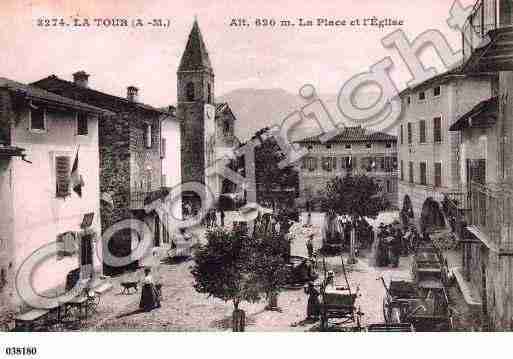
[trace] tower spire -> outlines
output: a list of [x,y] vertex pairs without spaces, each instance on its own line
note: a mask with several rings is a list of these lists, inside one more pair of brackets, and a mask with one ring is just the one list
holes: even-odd
[[195,15],[193,26],[188,38],[187,44],[179,65],[178,72],[185,71],[190,71],[207,70],[212,71],[212,68],[208,53],[201,33],[197,19]]

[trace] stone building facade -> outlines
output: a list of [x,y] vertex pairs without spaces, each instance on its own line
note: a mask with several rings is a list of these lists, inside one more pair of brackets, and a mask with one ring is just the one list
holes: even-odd
[[399,195],[399,203],[402,204],[405,196],[410,196],[415,217],[419,217],[425,200],[430,197],[438,201],[442,201],[444,193],[461,191],[460,174],[461,156],[459,152],[460,134],[449,131],[449,127],[462,115],[482,101],[490,98],[492,94],[492,75],[487,73],[470,75],[465,75],[459,68],[444,73],[414,87],[404,90],[400,95],[402,103],[402,113],[398,125]]
[[[161,121],[171,116],[168,111],[158,109],[138,101],[138,89],[132,86],[127,87],[127,98],[110,95],[93,89],[88,86],[89,75],[82,71],[74,74],[74,82],[63,80],[53,75],[38,81],[34,85],[67,97],[80,100],[113,111],[115,115],[99,123],[99,140],[101,173],[100,188],[102,198],[101,207],[101,219],[103,233],[114,224],[126,219],[137,218],[145,221],[152,233],[155,247],[160,247],[163,230],[161,221],[155,213],[146,214],[144,208],[148,200],[165,196],[165,192],[162,188]],[[118,256],[128,256],[141,239],[135,235],[133,231],[127,230],[116,232],[109,244],[110,250]],[[110,272],[122,270],[107,266]],[[138,261],[134,260],[131,266],[138,266]]]
[[[40,303],[39,298],[27,294],[23,279],[32,281],[35,291],[54,297],[63,291],[68,273],[77,269],[81,277],[97,279],[102,273],[102,257],[100,208],[100,183],[98,125],[105,117],[112,116],[112,112],[49,92],[36,87],[0,78],[0,132],[4,134],[0,139],[0,320],[7,311],[20,312]],[[38,258],[40,264],[30,267],[29,257],[34,261],[41,248],[48,248],[57,250],[50,257]],[[80,189],[74,183],[72,173],[75,162],[82,179]],[[93,219],[86,226],[83,222],[86,213]],[[20,285],[15,285],[17,279]]]
[[347,172],[358,173],[363,173],[376,178],[382,189],[382,193],[392,206],[397,206],[397,140],[395,136],[379,132],[372,133],[361,127],[351,127],[345,129],[326,143],[321,143],[318,137],[308,138],[298,142],[300,146],[307,149],[308,153],[301,161],[299,173],[299,192],[301,197],[315,196],[319,190],[323,190],[329,181],[338,176],[344,176]]

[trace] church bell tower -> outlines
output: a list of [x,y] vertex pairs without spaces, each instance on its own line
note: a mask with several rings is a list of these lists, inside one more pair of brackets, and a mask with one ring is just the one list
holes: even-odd
[[212,152],[215,148],[215,118],[214,95],[214,74],[209,57],[197,20],[195,20],[177,71],[177,118],[180,124],[181,144],[181,167],[182,179],[184,183],[194,181],[209,185],[205,170],[212,162]]

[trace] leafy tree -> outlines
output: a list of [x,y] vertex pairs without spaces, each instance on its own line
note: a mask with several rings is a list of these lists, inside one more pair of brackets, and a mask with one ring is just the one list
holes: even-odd
[[244,330],[244,323],[245,313],[238,308],[242,301],[253,302],[258,302],[260,298],[260,290],[254,270],[255,256],[254,250],[257,242],[240,231],[230,231],[223,228],[217,228],[206,232],[207,244],[199,248],[195,254],[195,264],[191,272],[195,279],[194,287],[198,293],[206,293],[211,296],[221,299],[226,302],[231,301],[234,307],[234,331]]
[[282,287],[286,283],[288,272],[287,265],[290,242],[284,235],[274,235],[265,235],[256,240],[255,256],[254,260],[253,269],[260,289],[265,295],[268,300],[268,304],[267,308],[272,310],[277,309],[277,297]]
[[[380,193],[380,187],[373,178],[365,175],[353,175],[349,173],[344,177],[337,177],[328,183],[324,192],[323,205],[324,209],[338,215],[345,215],[350,217],[352,224],[352,230],[354,231],[359,222],[364,221],[364,217],[376,219],[380,212],[386,208],[386,201]],[[355,253],[355,249],[351,241],[350,255],[347,263],[356,263]]]
[[386,202],[380,192],[380,186],[373,178],[365,175],[354,175],[348,174],[344,177],[337,177],[328,183],[324,192],[323,204],[324,210],[331,211],[339,215],[348,215],[352,219],[353,223],[367,217],[375,219],[381,211],[386,208]]

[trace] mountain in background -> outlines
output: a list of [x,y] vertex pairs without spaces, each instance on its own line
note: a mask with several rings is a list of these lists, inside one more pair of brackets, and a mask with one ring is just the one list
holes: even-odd
[[[297,94],[293,94],[282,89],[247,89],[238,89],[225,94],[216,99],[217,102],[228,102],[237,119],[235,126],[235,133],[241,141],[247,140],[257,131],[267,126],[278,125],[282,123],[284,119],[292,113],[299,110],[309,103]],[[334,94],[322,94],[318,97],[323,101],[334,120],[340,119],[340,112],[337,106],[337,101],[338,95]],[[304,121],[294,132],[293,137],[312,136],[318,133],[311,121]],[[380,94],[374,93],[364,93],[356,100],[359,106],[363,107],[368,106],[374,102]]]

